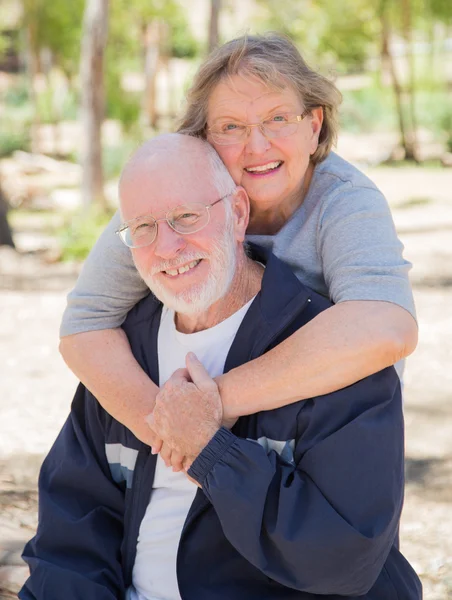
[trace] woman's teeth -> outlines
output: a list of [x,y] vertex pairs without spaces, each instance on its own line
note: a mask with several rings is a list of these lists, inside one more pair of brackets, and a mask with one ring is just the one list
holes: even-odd
[[253,167],[245,168],[246,171],[251,173],[256,172],[264,172],[273,170],[279,167],[282,163],[282,161],[277,161],[275,162],[269,163],[265,165]]
[[176,276],[176,275],[184,273],[195,267],[199,263],[201,259],[199,259],[191,262],[184,266],[177,269],[166,270],[165,273],[172,276]]

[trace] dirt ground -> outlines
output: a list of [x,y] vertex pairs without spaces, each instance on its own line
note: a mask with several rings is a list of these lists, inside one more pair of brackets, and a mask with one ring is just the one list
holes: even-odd
[[[401,526],[401,549],[422,578],[426,600],[445,600],[452,597],[452,258],[452,171],[436,169],[379,169],[369,173],[386,194],[393,208],[396,225],[406,248],[405,256],[414,263],[412,277],[417,305],[420,330],[419,347],[407,363],[405,382],[406,448],[406,500]],[[20,563],[20,552],[24,542],[32,536],[37,518],[36,480],[39,466],[66,416],[76,381],[58,355],[58,326],[65,303],[65,296],[73,284],[78,270],[77,265],[47,264],[38,253],[17,255],[9,249],[0,250],[0,599],[13,598],[27,571]],[[18,231],[17,238],[23,247],[30,247],[29,233]]]

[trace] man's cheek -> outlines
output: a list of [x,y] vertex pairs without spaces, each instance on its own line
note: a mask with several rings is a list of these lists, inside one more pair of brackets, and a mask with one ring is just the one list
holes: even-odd
[[149,255],[149,251],[146,251],[146,248],[138,248],[136,249],[132,249],[132,255],[135,265],[137,269],[141,275],[148,275],[150,271],[152,261]]

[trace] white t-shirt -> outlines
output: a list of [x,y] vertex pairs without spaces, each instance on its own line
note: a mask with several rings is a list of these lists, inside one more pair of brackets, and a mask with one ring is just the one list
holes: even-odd
[[[176,563],[180,537],[188,513],[198,488],[186,476],[183,472],[175,473],[167,467],[158,455],[151,499],[140,527],[136,556],[133,572],[133,587],[129,591],[129,600],[181,600],[177,582]],[[212,378],[223,373],[226,357],[242,321],[252,301],[252,300],[231,316],[214,327],[191,334],[184,334],[176,330],[173,310],[163,308],[158,337],[159,381],[162,386],[177,369],[185,367],[185,358],[188,352],[194,352]]]

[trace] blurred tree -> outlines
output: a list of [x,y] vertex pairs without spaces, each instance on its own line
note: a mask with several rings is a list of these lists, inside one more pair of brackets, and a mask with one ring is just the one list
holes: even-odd
[[375,14],[371,0],[347,0],[339,3],[334,0],[318,0],[314,3],[310,0],[286,0],[282,2],[275,0],[258,0],[263,10],[263,29],[277,30],[287,35],[296,42],[307,60],[325,68],[332,68],[346,72],[362,70],[369,54],[370,47],[375,46],[376,35]]
[[82,143],[81,154],[82,176],[82,203],[86,209],[95,203],[103,209],[107,208],[103,185],[102,145],[101,140],[101,129],[104,116],[104,54],[107,41],[108,30],[109,0],[87,0],[83,22],[83,31],[80,66],[81,105]]
[[208,52],[210,52],[219,45],[219,21],[222,3],[221,0],[210,0],[210,12],[209,27],[208,48]]
[[38,82],[38,77],[43,71],[42,57],[45,50],[51,58],[51,64],[57,66],[70,78],[76,73],[79,55],[80,34],[83,9],[83,0],[71,0],[70,4],[62,0],[21,0],[22,6],[22,21],[21,26],[25,33],[26,45],[26,60],[29,83],[29,91],[32,108],[31,147],[34,152],[39,151],[39,137],[40,113],[38,100],[40,92]]
[[15,248],[11,230],[8,221],[7,216],[8,208],[8,204],[5,196],[0,185],[0,246],[4,245],[9,246]]
[[125,72],[140,70],[145,74],[144,91],[141,103],[142,120],[145,124],[156,128],[159,116],[156,105],[156,81],[159,70],[166,66],[170,57],[192,58],[198,51],[198,45],[190,31],[183,9],[177,0],[135,0],[132,5],[128,0],[114,0],[111,11],[111,22],[108,52],[107,86],[108,92],[108,107],[118,116],[118,109],[123,110],[130,125],[136,122],[140,104],[131,99],[131,95],[122,90],[121,80]]

